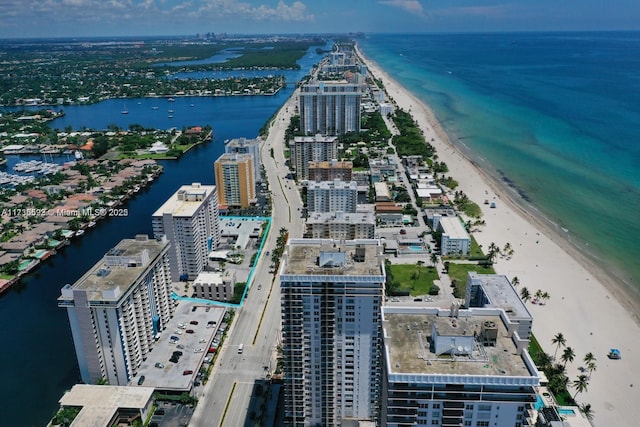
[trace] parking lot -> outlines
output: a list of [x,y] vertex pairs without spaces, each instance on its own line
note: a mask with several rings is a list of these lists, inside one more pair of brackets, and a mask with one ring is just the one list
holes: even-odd
[[[162,332],[159,338],[154,344],[152,350],[142,365],[137,376],[130,381],[132,386],[141,385],[167,391],[189,391],[197,380],[199,370],[206,358],[212,355],[207,353],[213,344],[216,334],[221,335],[224,321],[225,307],[206,305],[185,301],[179,301],[176,311],[166,330]],[[143,375],[145,380],[139,381]]]

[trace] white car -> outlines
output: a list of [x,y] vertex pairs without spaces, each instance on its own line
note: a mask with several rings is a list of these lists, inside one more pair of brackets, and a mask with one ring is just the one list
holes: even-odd
[[182,335],[184,333],[180,330],[175,330],[174,333],[178,335]]
[[202,348],[197,348],[199,349],[195,349],[194,352],[195,353],[200,353],[204,352],[204,349]]

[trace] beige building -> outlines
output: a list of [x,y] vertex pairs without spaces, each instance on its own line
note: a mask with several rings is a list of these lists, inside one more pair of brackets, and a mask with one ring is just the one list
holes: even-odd
[[352,181],[352,175],[353,163],[350,161],[339,161],[334,159],[330,161],[313,161],[308,164],[309,181],[332,181],[336,179],[347,182]]
[[98,427],[110,427],[116,425],[131,425],[136,420],[146,421],[152,409],[154,401],[153,397],[154,389],[150,387],[132,387],[77,384],[63,395],[59,402],[62,408],[80,408],[80,412],[69,425],[73,427],[87,426]]
[[214,162],[214,171],[216,184],[218,189],[219,203],[222,206],[240,207],[244,208],[256,203],[254,163],[254,159],[251,154],[229,153],[224,153]]
[[319,213],[311,213],[306,222],[307,232],[307,237],[318,239],[344,239],[348,240],[361,239],[373,239],[375,235],[375,214],[371,212],[358,212],[354,213],[340,212],[333,212]]
[[219,301],[229,301],[233,297],[234,291],[234,286],[236,282],[236,277],[235,272],[228,270],[222,273],[210,272],[206,272],[200,273],[193,283],[194,297]]
[[309,168],[310,162],[325,162],[337,158],[338,154],[338,138],[335,136],[323,136],[318,134],[314,136],[295,137],[291,147],[292,157],[292,163],[295,168],[298,180],[309,180]]

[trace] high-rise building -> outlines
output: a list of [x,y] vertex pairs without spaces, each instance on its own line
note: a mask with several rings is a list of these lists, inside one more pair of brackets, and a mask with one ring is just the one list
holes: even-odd
[[518,324],[511,322],[503,309],[485,308],[462,310],[454,303],[450,309],[431,307],[383,307],[383,365],[381,426],[393,427],[422,425],[448,427],[476,426],[493,427],[522,427],[529,424],[528,415],[536,401],[536,388],[540,382],[540,376],[533,361],[527,352],[528,340],[518,336]]
[[313,135],[319,133],[325,135],[339,135],[351,132],[359,132],[361,117],[361,100],[362,94],[358,85],[340,82],[317,82],[304,85],[300,88],[299,101],[300,123],[301,131],[306,135]]
[[298,180],[309,180],[309,162],[329,161],[337,158],[338,152],[338,139],[334,136],[326,136],[316,135],[305,137],[295,137],[292,146],[292,152],[293,162],[296,172]]
[[325,181],[319,182],[309,181],[307,188],[307,204],[309,212],[345,212],[356,213],[358,190],[356,181],[345,182],[338,180],[333,181]]
[[256,203],[255,181],[253,155],[249,154],[225,153],[220,156],[214,163],[215,182],[218,190],[219,205],[229,207],[240,207],[245,208]]
[[383,290],[386,276],[382,256],[382,246],[378,240],[357,240],[349,241],[302,239],[293,239],[288,243],[280,273],[285,381],[285,416],[287,424],[293,426],[334,426],[351,421],[375,420],[378,415],[380,352],[380,307],[383,301]]
[[74,284],[63,286],[57,305],[67,310],[82,380],[88,384],[94,384],[102,378],[112,385],[125,385],[137,374],[142,362],[150,351],[156,335],[164,329],[174,313],[175,306],[171,296],[172,292],[168,251],[171,244],[166,240],[151,240],[145,235],[139,235],[134,239],[125,239],[112,249]]
[[194,183],[190,185],[184,185],[165,202],[152,216],[153,233],[156,239],[165,236],[172,243],[170,254],[171,276],[173,281],[188,279],[193,280],[206,266],[209,252],[219,246],[220,240],[218,201],[216,186]]
[[352,175],[353,163],[350,161],[339,161],[334,159],[330,161],[315,161],[309,162],[308,167],[309,174],[308,179],[311,181],[333,181],[335,178],[347,182],[352,180]]
[[243,137],[230,140],[230,141],[225,144],[225,153],[251,154],[253,158],[253,165],[255,182],[261,182],[261,167],[260,146],[261,140],[257,139],[248,139]]

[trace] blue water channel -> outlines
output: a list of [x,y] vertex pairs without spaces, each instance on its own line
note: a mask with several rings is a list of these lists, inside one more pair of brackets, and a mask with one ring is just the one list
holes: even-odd
[[[78,368],[66,311],[57,307],[57,299],[63,286],[74,283],[111,248],[124,238],[132,238],[135,234],[144,233],[151,235],[151,214],[181,185],[196,182],[213,185],[213,162],[224,150],[224,141],[232,138],[257,136],[259,130],[287,99],[294,89],[294,83],[274,96],[237,97],[179,98],[170,104],[175,113],[173,119],[168,119],[169,102],[165,99],[126,99],[129,114],[121,114],[123,100],[111,100],[88,106],[65,106],[66,116],[51,123],[51,127],[62,130],[68,127],[77,130],[85,128],[104,129],[113,124],[125,129],[131,124],[164,129],[196,125],[211,125],[214,130],[213,142],[194,148],[177,161],[161,161],[165,171],[155,182],[126,203],[130,216],[104,220],[40,265],[37,270],[0,296],[0,322],[3,326],[3,349],[0,353],[0,366],[3,383],[0,389],[0,399],[5,409],[0,417],[2,427],[44,426],[58,408],[58,401],[64,392],[80,380]],[[313,46],[301,61],[300,79],[320,58]],[[154,105],[162,108],[152,109]]]

